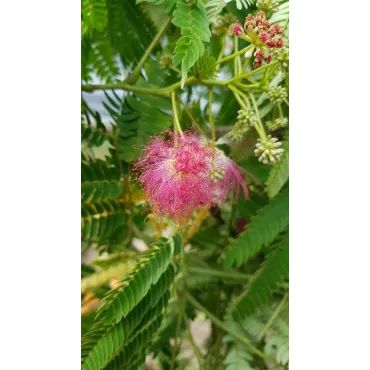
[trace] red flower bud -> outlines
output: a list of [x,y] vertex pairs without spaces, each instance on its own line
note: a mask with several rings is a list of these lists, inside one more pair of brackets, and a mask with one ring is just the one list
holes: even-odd
[[229,31],[234,35],[238,37],[243,34],[244,34],[244,31],[242,26],[238,20],[237,22],[231,25]]

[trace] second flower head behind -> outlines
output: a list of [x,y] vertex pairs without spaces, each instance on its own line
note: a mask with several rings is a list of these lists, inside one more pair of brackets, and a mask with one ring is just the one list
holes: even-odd
[[134,168],[138,174],[138,179],[143,186],[148,201],[152,203],[153,212],[158,215],[170,217],[179,222],[187,221],[198,207],[223,203],[229,191],[238,194],[241,186],[246,198],[249,194],[242,175],[237,165],[221,151],[214,147],[210,142],[199,138],[192,132],[185,132],[183,136],[176,135],[169,130],[167,140],[157,136],[153,137],[142,153]]

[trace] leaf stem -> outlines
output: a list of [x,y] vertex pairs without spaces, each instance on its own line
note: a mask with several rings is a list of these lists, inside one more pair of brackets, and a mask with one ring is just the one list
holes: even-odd
[[221,270],[210,268],[206,268],[189,266],[189,272],[192,273],[197,273],[201,275],[205,275],[217,277],[227,279],[242,280],[244,281],[249,279],[252,277],[249,275],[237,272],[226,272]]
[[[240,57],[241,56],[237,55],[234,60],[234,76],[237,76],[240,72],[239,63],[240,65]],[[238,50],[238,37],[234,36],[233,42],[234,46],[234,49],[237,54]]]
[[257,338],[257,343],[259,343],[262,339],[265,334],[272,324],[283,308],[287,299],[288,299],[288,293],[286,293],[283,298],[279,305],[278,305],[276,309],[264,327],[261,331]]
[[167,88],[158,89],[138,87],[139,86],[132,86],[124,82],[117,83],[99,84],[95,85],[87,84],[81,86],[81,90],[87,92],[92,92],[95,90],[114,90],[119,89],[129,91],[136,93],[148,94],[154,96],[161,96],[165,97],[169,96]]
[[192,123],[200,133],[201,135],[207,139],[208,139],[207,135],[197,122],[192,114],[186,105],[177,94],[177,97],[180,103],[181,104],[183,105],[183,109],[184,111],[188,116],[192,122]]
[[171,100],[172,104],[174,121],[174,125],[175,131],[177,130],[182,137],[183,135],[183,131],[182,131],[178,116],[177,108],[176,103],[176,96],[175,91],[172,91],[171,94]]
[[201,311],[205,313],[214,324],[235,338],[239,342],[248,346],[253,353],[269,362],[277,363],[276,360],[266,355],[255,347],[250,339],[246,337],[242,336],[229,327],[210,312],[188,292],[186,294],[186,299],[196,308]]
[[169,18],[167,22],[163,24],[163,25],[158,31],[156,35],[146,50],[144,54],[133,71],[125,80],[126,83],[134,85],[140,76],[140,74],[141,70],[149,56],[152,51],[163,35],[166,29],[171,22],[171,18]]
[[232,83],[241,79],[244,79],[267,68],[274,66],[279,62],[277,61],[275,61],[268,64],[266,64],[245,74],[243,74],[236,76],[230,80],[229,79],[229,83]]
[[224,51],[226,43],[226,38],[227,37],[223,36],[221,42],[221,48],[217,61],[216,65],[221,61]]
[[247,46],[247,47],[240,50],[226,57],[219,60],[216,64],[216,65],[224,63],[235,58],[235,57],[240,55],[248,51],[253,45],[252,43],[251,45]]
[[262,133],[261,139],[267,140],[266,139],[266,134],[260,117],[259,112],[254,96],[250,92],[248,93],[253,105],[256,116],[258,120],[258,124]]
[[199,370],[203,370],[202,360],[201,357],[201,353],[195,341],[191,332],[190,322],[191,321],[187,319],[186,312],[184,313],[186,324],[187,322],[187,334],[189,341],[191,344],[199,366]]
[[214,119],[213,121],[212,110],[213,92],[213,88],[211,87],[210,86],[209,91],[208,108],[209,120],[211,131],[211,135],[213,143],[213,145],[215,145],[216,137],[215,132]]

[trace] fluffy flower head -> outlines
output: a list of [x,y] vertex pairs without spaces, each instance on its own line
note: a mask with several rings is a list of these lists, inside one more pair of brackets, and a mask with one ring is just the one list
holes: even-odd
[[192,214],[197,207],[221,203],[226,197],[230,190],[237,194],[241,185],[246,196],[248,192],[242,176],[234,162],[208,142],[200,139],[193,132],[185,132],[183,137],[169,132],[169,140],[164,140],[158,137],[154,137],[144,150],[135,167],[138,174],[138,179],[143,186],[147,197],[153,207],[153,212],[161,216],[169,216],[180,222],[186,221]]

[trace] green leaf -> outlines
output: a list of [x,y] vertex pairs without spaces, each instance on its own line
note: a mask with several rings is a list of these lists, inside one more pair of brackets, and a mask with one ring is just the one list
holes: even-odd
[[224,265],[227,267],[234,265],[239,266],[246,262],[250,258],[254,256],[261,248],[268,245],[288,226],[289,220],[289,189],[287,186],[280,194],[271,200],[267,205],[260,209],[258,213],[254,216],[244,232],[240,234],[228,248],[224,251],[225,257]]
[[257,277],[249,283],[243,293],[229,306],[228,310],[236,319],[241,320],[252,314],[255,310],[267,302],[272,295],[272,290],[279,282],[288,277],[289,271],[289,237],[287,234],[281,243],[279,244],[267,258],[265,262],[257,273]]
[[[140,256],[136,266],[132,272],[128,274],[124,280],[120,284],[120,286],[111,292],[103,299],[104,303],[99,309],[97,315],[97,319],[104,316],[106,325],[119,321],[130,313],[148,293],[152,285],[159,283],[159,285],[164,284],[163,286],[167,289],[172,281],[174,276],[172,268],[169,264],[173,251],[170,241],[160,247],[152,249]],[[151,293],[154,301],[164,293],[161,288],[155,287]],[[113,308],[119,306],[119,313]]]
[[141,2],[146,2],[151,3],[155,5],[160,5],[164,3],[165,3],[164,8],[165,13],[170,13],[173,9],[177,1],[178,0],[136,0],[136,4],[143,3]]
[[254,370],[251,364],[252,360],[252,356],[249,352],[245,345],[239,343],[235,343],[229,350],[225,359],[223,363],[226,367],[225,370]]
[[[143,341],[143,334],[148,335],[148,330],[152,334],[158,329],[162,314],[163,308],[167,306],[169,298],[169,292],[167,292],[156,301],[154,305],[150,305],[150,300],[147,296],[126,319],[111,327],[97,340],[97,336],[103,332],[92,331],[86,334],[82,341],[82,370],[102,369],[111,362],[115,365],[115,356],[120,359],[119,366],[131,361],[136,351],[141,352]],[[125,359],[119,358],[120,351],[125,353]],[[132,335],[136,329],[136,334]],[[129,346],[130,342],[134,345]]]
[[182,88],[187,75],[187,74],[190,69],[204,52],[204,47],[202,42],[210,42],[211,33],[209,29],[209,22],[206,11],[203,4],[189,6],[184,1],[178,1],[176,9],[174,12],[174,18],[172,22],[175,26],[180,27],[182,36],[178,41],[174,53],[173,63],[176,67],[181,61],[182,81]]
[[125,224],[126,218],[125,209],[123,203],[110,200],[111,201],[106,200],[104,201],[100,201],[93,204],[84,204],[81,209],[82,213],[82,229],[81,233],[83,241],[95,242],[100,245],[109,240],[113,240],[115,232],[122,226]]
[[206,79],[215,78],[217,74],[218,68],[216,64],[217,63],[216,59],[212,56],[209,56],[209,51],[207,50],[206,49],[203,55],[196,63],[193,67],[194,75],[202,79]]
[[94,203],[99,201],[117,198],[123,191],[123,184],[120,178],[121,175],[118,167],[113,167],[105,161],[99,160],[86,162],[81,163],[81,198],[82,202],[87,202]]
[[93,30],[98,30],[96,31],[102,32],[104,29],[107,22],[107,13],[106,4],[105,0],[82,0],[81,8],[83,23],[83,28],[85,28],[86,33],[92,34]]
[[123,98],[113,95],[109,103],[103,103],[105,107],[115,122],[119,132],[118,139],[117,148],[119,152],[120,159],[128,163],[134,161],[138,156],[144,146],[147,142],[150,136],[161,133],[172,124],[172,116],[163,111],[172,109],[168,100],[159,97],[147,96],[139,94],[135,96],[129,95]]

